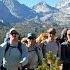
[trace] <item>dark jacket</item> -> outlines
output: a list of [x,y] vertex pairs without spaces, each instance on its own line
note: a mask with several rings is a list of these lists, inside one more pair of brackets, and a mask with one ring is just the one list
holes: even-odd
[[68,42],[63,42],[61,45],[61,60],[66,63],[70,63],[70,44],[69,46]]

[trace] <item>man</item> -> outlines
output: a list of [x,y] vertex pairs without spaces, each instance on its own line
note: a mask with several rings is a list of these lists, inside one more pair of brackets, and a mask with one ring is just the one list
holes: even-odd
[[18,31],[14,28],[15,29],[10,30],[9,35],[9,40],[4,42],[4,43],[0,45],[3,49],[3,66],[8,70],[18,70],[18,68],[20,65],[21,64],[23,66],[27,64],[28,60],[28,50],[26,46],[21,44],[19,41],[19,35]]
[[61,58],[63,62],[63,70],[70,70],[70,29],[68,29],[67,32],[67,41],[63,42],[61,45]]
[[28,70],[35,70],[38,66],[38,64],[42,64],[43,55],[42,54],[42,50],[40,46],[36,43],[36,35],[33,33],[28,33],[28,37],[27,35],[28,41],[27,39],[28,43],[27,45],[28,49],[29,55],[28,67],[27,65]]

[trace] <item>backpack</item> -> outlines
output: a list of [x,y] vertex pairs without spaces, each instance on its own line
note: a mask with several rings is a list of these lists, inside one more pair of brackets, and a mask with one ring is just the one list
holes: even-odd
[[40,55],[41,49],[40,47],[35,47],[35,50],[38,57],[38,65],[41,65],[42,64],[41,53]]
[[[22,56],[22,49],[20,41],[18,44],[17,50],[18,49]],[[11,47],[9,43],[7,43],[7,47],[5,49],[5,55],[8,50],[10,46]]]

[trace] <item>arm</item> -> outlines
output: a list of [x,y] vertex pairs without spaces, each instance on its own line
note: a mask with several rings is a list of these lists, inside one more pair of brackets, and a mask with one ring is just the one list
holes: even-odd
[[23,66],[27,64],[28,62],[28,50],[27,46],[23,45],[22,48],[22,60],[20,62],[22,65]]
[[61,55],[61,47],[60,43],[58,43],[58,48],[57,55],[60,59]]
[[62,44],[61,45],[61,60],[64,61],[66,60],[66,46]]
[[6,45],[8,43],[5,42],[1,44],[0,47],[0,65],[1,67],[2,63],[5,51]]
[[42,64],[43,56],[41,45],[40,47],[39,45],[35,48],[37,48],[37,51],[36,51],[38,58],[38,63],[39,65]]

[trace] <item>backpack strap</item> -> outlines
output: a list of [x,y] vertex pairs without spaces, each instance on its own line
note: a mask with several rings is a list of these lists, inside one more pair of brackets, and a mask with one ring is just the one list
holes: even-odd
[[[19,47],[17,47],[21,54],[22,56],[22,52],[21,43],[19,41],[18,46]],[[5,55],[9,48],[10,47],[11,47],[9,43],[7,43],[7,47],[5,49],[5,54],[3,55]]]
[[66,60],[67,50],[67,46],[69,45],[65,44],[61,44],[61,60],[65,61]]
[[38,50],[40,50],[40,48],[39,47],[35,47],[35,50],[38,57],[38,65],[41,65],[42,63],[42,61]]
[[5,50],[4,56],[8,50],[10,46],[10,45],[11,44],[7,43]]
[[59,57],[60,48],[60,44],[57,40],[56,42],[58,49],[57,53],[57,57]]
[[18,47],[17,47],[21,54],[22,56],[22,51],[21,42],[19,42],[18,45]]

